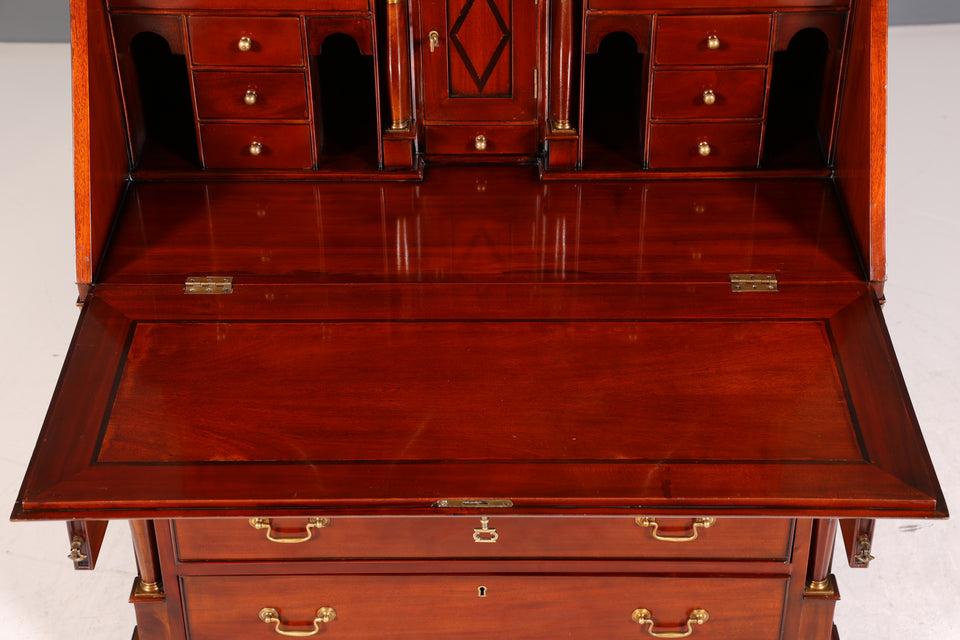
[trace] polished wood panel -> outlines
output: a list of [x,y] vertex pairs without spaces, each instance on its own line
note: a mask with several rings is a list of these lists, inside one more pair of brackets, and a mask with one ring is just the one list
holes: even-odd
[[427,125],[426,130],[426,145],[425,150],[427,154],[452,154],[482,156],[504,154],[534,156],[537,149],[537,129],[533,126],[514,126],[495,124],[445,125]]
[[230,10],[249,11],[257,13],[288,12],[292,10],[305,11],[365,11],[369,8],[366,0],[288,0],[280,2],[271,2],[269,7],[265,7],[262,0],[106,0],[110,9],[173,9]]
[[[710,169],[714,168],[757,167],[761,137],[761,124],[757,122],[697,122],[680,124],[670,123],[658,123],[650,126],[649,156],[649,167],[656,168]],[[709,147],[708,155],[701,154],[701,147],[705,142]]]
[[93,281],[110,234],[115,213],[123,193],[125,181],[130,171],[120,98],[115,78],[112,45],[103,5],[98,2],[71,2],[72,75],[74,168],[76,251],[76,277],[82,298]]
[[836,155],[837,180],[849,212],[850,222],[872,281],[882,283],[886,276],[885,232],[886,122],[887,52],[887,3],[859,1],[851,18],[853,25],[849,38]]
[[[187,21],[192,60],[197,65],[240,66],[301,66],[303,62],[303,48],[301,36],[301,24],[299,19],[287,17],[269,18],[253,16],[242,17],[190,16]],[[250,50],[242,51],[237,45],[243,36],[251,40]]]
[[[228,124],[201,123],[200,128],[201,140],[206,166],[213,168],[230,168],[255,170],[281,168],[311,168],[314,163],[309,124],[242,123]],[[259,155],[253,155],[250,150],[253,143],[261,144]]]
[[308,281],[331,282],[727,282],[731,272],[778,273],[784,283],[862,282],[864,277],[832,184],[826,180],[602,181],[539,183],[530,169],[494,167],[430,167],[426,183],[375,185],[238,182],[141,183],[133,190],[118,225],[113,245],[102,275],[103,282],[181,281],[188,275],[222,274],[267,277],[276,282]]
[[[767,64],[771,24],[771,17],[767,14],[746,15],[674,16],[662,16],[657,20],[654,60],[657,65],[688,65]],[[707,41],[712,36],[719,37],[719,49],[709,49]]]
[[[499,534],[495,543],[479,543],[474,540],[474,530],[482,528],[479,516],[368,518],[331,518],[328,526],[314,531],[312,540],[294,545],[267,541],[264,531],[252,528],[246,519],[206,520],[185,519],[174,522],[179,559],[184,562],[235,561],[278,561],[353,558],[608,558],[701,560],[714,559],[782,562],[788,559],[793,530],[790,519],[757,519],[719,518],[711,527],[696,529],[697,539],[681,543],[654,539],[651,528],[638,526],[634,517],[520,517],[488,510],[488,526]],[[657,518],[658,535],[679,538],[692,536],[695,518],[667,518]],[[273,518],[274,536],[293,538],[305,536],[305,518]]]
[[[763,115],[766,84],[766,71],[762,69],[722,69],[686,70],[682,71],[662,70],[654,71],[651,113],[652,118],[673,119],[759,118]],[[715,101],[711,103],[704,102],[704,93],[710,91]]]
[[[689,0],[682,3],[674,3],[669,5],[669,11],[694,13],[700,10],[708,9],[718,13],[741,10],[747,8],[754,8],[767,9],[773,7],[788,9],[823,7],[840,7],[849,6],[851,0],[695,0]],[[664,10],[665,4],[664,0],[589,0],[589,9],[608,9],[628,11],[645,10]],[[122,0],[128,2],[134,0]]]
[[[258,72],[200,71],[193,74],[197,114],[200,119],[262,119],[267,118],[290,119],[305,119],[309,118],[306,79],[304,72]],[[255,92],[255,103],[249,104],[244,100],[248,91]]]
[[[697,630],[709,631],[711,638],[773,640],[779,638],[787,579],[780,577],[708,577],[671,578],[645,575],[618,578],[586,576],[480,576],[431,576],[327,577],[183,578],[185,605],[193,640],[268,634],[270,629],[256,617],[262,607],[276,608],[284,622],[282,629],[310,630],[317,609],[326,606],[336,609],[337,619],[321,627],[328,633],[366,639],[395,638],[417,640],[425,636],[474,638],[513,637],[522,628],[524,638],[549,640],[558,637],[627,639],[635,640],[643,630],[631,618],[632,611],[642,607],[652,611],[657,631],[682,631],[692,608],[705,608],[711,619]],[[577,615],[571,615],[571,603],[575,603]]]

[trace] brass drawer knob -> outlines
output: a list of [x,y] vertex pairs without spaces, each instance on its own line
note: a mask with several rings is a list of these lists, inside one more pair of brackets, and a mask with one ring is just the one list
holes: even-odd
[[271,521],[269,518],[251,518],[249,521],[250,526],[258,530],[266,530],[266,537],[270,542],[290,544],[306,542],[312,538],[314,529],[324,528],[330,525],[330,518],[322,517],[311,517],[305,527],[306,535],[299,537],[281,537],[275,536]]
[[717,97],[715,93],[712,89],[708,89],[702,93],[702,100],[705,105],[711,105],[715,104]]
[[655,539],[660,541],[675,542],[689,542],[698,539],[700,528],[706,529],[712,526],[716,523],[716,519],[712,517],[700,517],[695,519],[692,524],[692,534],[685,536],[665,536],[658,533],[659,525],[654,517],[638,517],[635,521],[638,526],[652,529],[651,535]]
[[237,46],[238,50],[242,52],[249,52],[252,48],[252,40],[249,36],[244,36],[239,39]]
[[698,152],[700,156],[705,157],[710,156],[712,152],[712,149],[710,145],[707,141],[701,141],[698,146]]
[[715,35],[710,35],[706,41],[708,49],[712,50],[716,50],[720,48],[720,41],[719,37]]
[[481,135],[477,135],[474,141],[474,145],[475,149],[479,151],[483,151],[487,149],[487,140],[484,135],[480,134]]
[[315,619],[312,622],[313,626],[313,630],[287,630],[281,629],[281,621],[278,610],[272,607],[265,607],[260,610],[258,615],[260,620],[267,624],[275,624],[275,633],[289,637],[309,637],[320,633],[320,624],[327,624],[333,621],[337,618],[337,612],[331,607],[322,607],[317,610]]
[[257,92],[252,89],[246,91],[243,98],[244,103],[249,106],[254,106],[257,102],[259,97]]
[[709,618],[708,612],[704,609],[698,608],[691,611],[686,622],[686,632],[658,632],[654,631],[654,623],[652,613],[647,609],[643,608],[639,608],[633,611],[632,616],[633,621],[641,625],[649,625],[647,632],[652,636],[658,638],[685,638],[693,634],[693,624],[701,625],[705,624]]
[[258,156],[262,154],[263,148],[263,144],[257,141],[253,141],[248,147],[248,151],[251,156]]

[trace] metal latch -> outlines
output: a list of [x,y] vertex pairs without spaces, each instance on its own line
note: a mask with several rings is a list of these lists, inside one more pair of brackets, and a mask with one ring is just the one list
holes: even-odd
[[186,279],[184,289],[184,294],[229,294],[233,292],[233,277],[211,277],[191,277]]
[[442,508],[509,508],[514,506],[512,500],[506,499],[442,499],[435,502],[432,506]]
[[730,274],[731,287],[733,292],[761,292],[778,291],[778,281],[776,276],[772,274]]

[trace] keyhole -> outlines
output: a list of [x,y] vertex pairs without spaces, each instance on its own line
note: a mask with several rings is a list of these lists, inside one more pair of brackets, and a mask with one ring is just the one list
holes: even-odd
[[483,598],[485,598],[487,594],[487,587],[485,586],[479,586],[478,589],[478,597]]

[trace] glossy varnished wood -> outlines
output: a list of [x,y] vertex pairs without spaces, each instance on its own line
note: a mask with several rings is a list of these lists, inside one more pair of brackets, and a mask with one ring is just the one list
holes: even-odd
[[[771,23],[771,17],[767,14],[751,14],[735,16],[664,16],[657,21],[654,62],[659,65],[763,65],[767,62]],[[715,50],[708,47],[707,41],[710,36],[719,37],[719,47]]]
[[[304,63],[300,20],[292,17],[275,17],[269,18],[253,16],[238,17],[190,16],[187,22],[193,64],[198,65],[239,66],[300,66]],[[244,36],[251,40],[250,50],[242,52],[237,43]]]
[[[781,577],[707,577],[671,578],[647,575],[625,578],[578,576],[392,576],[373,577],[292,577],[220,578],[184,577],[183,583],[186,614],[191,622],[191,637],[197,640],[263,633],[264,624],[256,618],[261,607],[272,606],[282,613],[285,629],[310,630],[318,607],[334,607],[338,618],[325,626],[325,631],[357,638],[422,638],[426,635],[438,637],[483,638],[495,635],[510,637],[522,629],[522,637],[539,640],[559,637],[635,639],[641,630],[631,619],[632,612],[641,606],[652,611],[659,630],[683,631],[691,609],[704,607],[712,616],[703,629],[718,639],[776,640],[779,636],[787,581]],[[577,615],[570,616],[570,603],[576,603]],[[484,597],[478,596],[480,586],[486,587]]]
[[[675,119],[760,118],[763,114],[766,72],[763,68],[749,69],[721,69],[714,69],[689,71],[665,70],[654,72],[651,114],[653,118]],[[705,91],[712,91],[716,101],[708,105],[704,100]]]
[[[307,120],[309,116],[308,109],[306,76],[302,71],[284,72],[263,72],[254,73],[244,72],[200,71],[193,74],[197,114],[200,119],[253,119],[270,118]],[[243,99],[251,90],[257,98],[253,104],[249,104]]]
[[862,281],[863,277],[832,185],[826,180],[606,182],[538,183],[531,168],[430,168],[425,184],[382,184],[371,186],[261,182],[162,182],[138,184],[127,200],[103,274],[104,283],[181,282],[185,276],[219,274],[281,282],[636,282],[727,282],[731,272],[777,272],[784,283]]
[[[654,539],[651,528],[638,526],[634,517],[519,517],[490,510],[485,512],[498,537],[495,543],[476,543],[473,534],[481,525],[479,516],[373,518],[356,517],[330,518],[328,526],[315,532],[312,539],[304,543],[279,543],[268,541],[263,530],[256,530],[244,519],[185,519],[174,522],[178,558],[184,562],[288,561],[348,558],[429,558],[452,559],[512,558],[542,559],[559,558],[612,558],[654,560],[719,560],[781,563],[788,560],[794,522],[787,519],[720,518],[711,528],[697,530],[697,538],[687,544]],[[657,518],[658,535],[683,538],[693,534],[695,518]],[[293,538],[304,537],[306,518],[272,518],[276,536]]]

